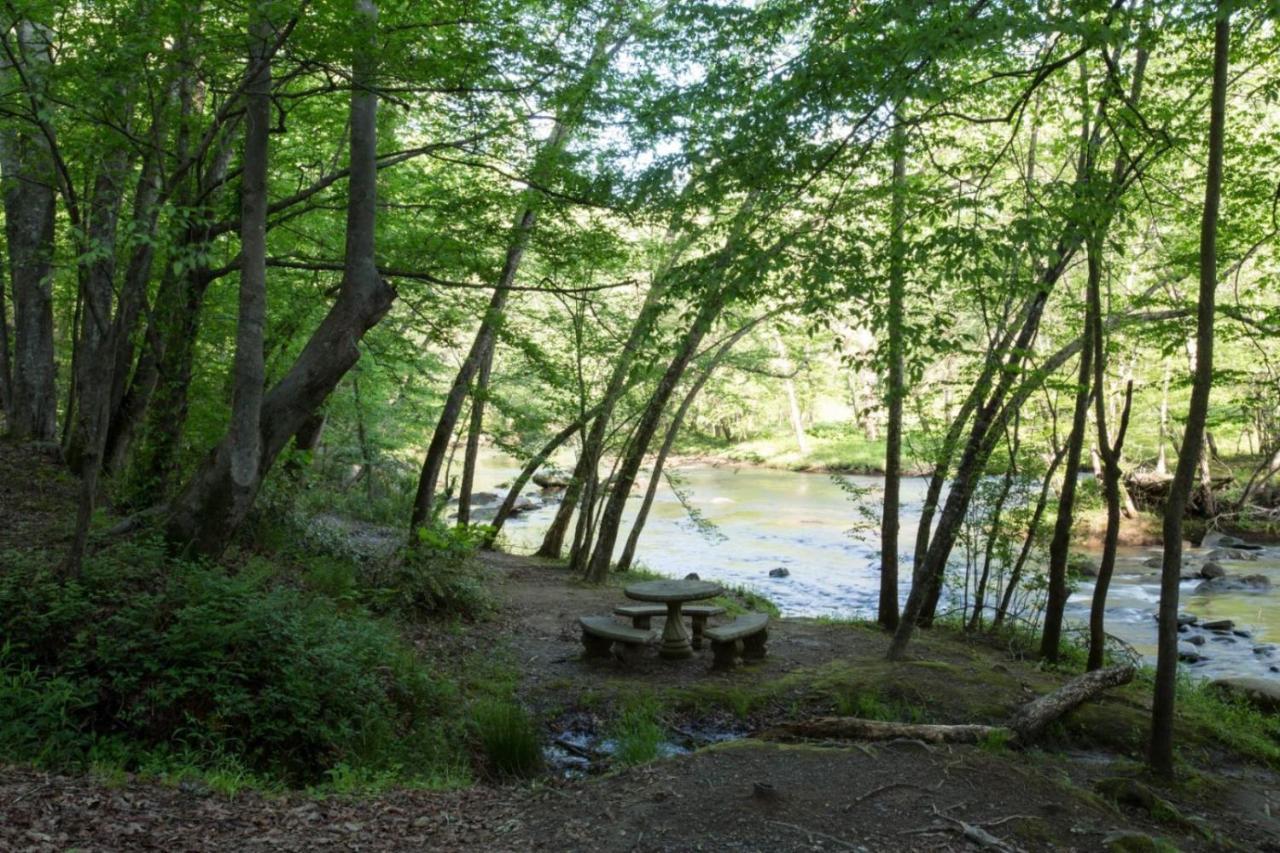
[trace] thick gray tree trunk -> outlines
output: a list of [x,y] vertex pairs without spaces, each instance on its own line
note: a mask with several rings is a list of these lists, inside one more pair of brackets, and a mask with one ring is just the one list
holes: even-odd
[[[350,171],[344,271],[337,299],[286,374],[264,397],[260,420],[260,460],[251,496],[256,494],[280,451],[316,411],[359,357],[360,338],[388,312],[396,293],[378,273],[375,260],[377,109],[377,9],[372,0],[354,0],[353,28],[358,39],[354,58],[350,121]],[[170,540],[182,549],[207,554],[220,554],[242,523],[252,503],[236,499],[231,468],[231,443],[228,435],[210,453],[171,506],[166,530]]]
[[240,277],[231,415],[227,438],[229,446],[232,514],[248,512],[241,504],[253,501],[259,476],[262,404],[265,380],[264,341],[266,317],[266,265],[267,183],[271,113],[271,67],[265,56],[273,33],[264,8],[258,7],[250,9],[250,49],[246,88],[245,136],[241,178]]
[[3,194],[10,283],[13,289],[14,316],[12,416],[8,421],[8,431],[14,437],[49,441],[55,439],[57,406],[52,303],[52,269],[56,200],[58,179],[51,142],[33,116],[41,107],[42,80],[51,59],[47,34],[35,24],[19,20],[5,39],[5,55],[0,70],[9,87],[26,91],[33,114],[32,119],[8,119],[0,125],[0,190]]

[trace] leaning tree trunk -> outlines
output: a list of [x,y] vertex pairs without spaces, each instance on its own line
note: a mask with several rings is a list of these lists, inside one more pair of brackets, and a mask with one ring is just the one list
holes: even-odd
[[[724,307],[725,291],[721,289],[704,298],[692,325],[685,335],[676,354],[660,379],[641,416],[631,442],[614,478],[611,491],[601,515],[594,548],[587,564],[585,576],[591,583],[602,583],[607,576],[623,512],[633,483],[669,400],[701,342]],[[590,543],[584,543],[579,553],[585,553]]]
[[[530,188],[524,195],[522,209],[509,242],[503,267],[488,307],[468,353],[449,391],[424,459],[410,521],[410,542],[416,542],[416,530],[431,521],[436,511],[436,490],[452,436],[474,377],[491,358],[497,331],[510,292],[537,221],[540,191]],[[565,103],[548,138],[536,155],[531,171],[535,183],[545,180],[584,115],[588,98],[629,36],[625,33],[615,38],[615,31],[626,6],[620,3],[596,35],[591,55],[579,80],[563,94]],[[482,426],[483,406],[473,403],[473,416]]]
[[618,564],[618,571],[628,571],[632,565],[639,538],[654,500],[666,460],[673,447],[687,413],[711,375],[736,343],[760,322],[761,318],[749,323],[737,331],[717,349],[695,382],[688,390],[672,419],[654,463],[645,494],[630,531]]
[[[10,119],[0,124],[0,163],[10,279],[14,300],[14,343],[12,416],[6,425],[13,437],[50,441],[56,437],[56,400],[52,299],[52,275],[57,177],[51,142],[33,120]],[[6,81],[12,83],[18,61],[23,64],[22,74],[37,89],[51,60],[48,35],[34,23],[19,21],[14,24],[21,58],[8,54],[1,70]],[[37,92],[29,92],[32,110],[40,109]]]
[[[372,0],[355,0],[354,28],[359,38],[354,57],[350,117],[350,169],[344,270],[337,300],[285,375],[264,397],[260,420],[260,460],[250,494],[255,496],[278,454],[325,400],[344,375],[359,360],[359,340],[389,311],[396,293],[378,273],[375,260],[375,238],[377,155],[377,83],[376,79],[377,9]],[[228,436],[209,454],[171,507],[166,531],[171,541],[186,550],[215,555],[222,551],[243,522],[253,501],[234,500],[231,464],[232,446]]]
[[[666,290],[666,279],[684,245],[668,232],[668,262],[655,274],[623,347],[616,357],[596,414],[584,440],[582,450],[565,498],[567,503],[573,491],[573,502],[577,502],[588,481],[594,485],[613,413],[624,393],[633,383],[628,381],[637,355],[646,341],[661,311],[661,299]],[[549,530],[538,553],[545,556],[554,546],[554,556],[558,558],[573,507],[572,503],[566,508],[562,502],[552,526],[562,523],[558,541],[551,541]],[[570,569],[579,572],[585,571],[587,560],[586,548],[574,551]],[[589,507],[594,496],[592,488],[584,505]]]
[[471,499],[478,460],[480,438],[483,428],[484,411],[489,385],[493,356],[493,348],[489,349],[480,367],[475,385],[471,392],[472,407],[464,454],[464,464],[459,490],[457,521],[458,526],[467,526],[470,521]]
[[998,630],[1002,625],[1012,605],[1013,598],[1032,548],[1047,504],[1053,478],[1065,455],[1066,447],[1057,449],[1045,474],[1033,513],[1028,525],[1021,549],[1007,580],[999,605],[991,626],[992,631]]
[[1190,403],[1183,438],[1163,519],[1163,553],[1158,628],[1158,648],[1149,761],[1154,771],[1168,777],[1173,774],[1173,731],[1177,660],[1177,619],[1181,561],[1183,516],[1194,479],[1205,426],[1212,383],[1213,336],[1217,270],[1217,230],[1221,191],[1230,27],[1230,15],[1225,0],[1219,0],[1214,31],[1214,51],[1207,175],[1200,241],[1200,274],[1197,319],[1197,349]]

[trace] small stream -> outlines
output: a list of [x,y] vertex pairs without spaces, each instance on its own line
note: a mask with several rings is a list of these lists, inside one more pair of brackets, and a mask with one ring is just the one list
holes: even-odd
[[[878,591],[880,477],[852,476],[843,479],[864,492],[853,495],[827,475],[700,464],[677,469],[677,481],[684,500],[710,524],[699,528],[666,481],[660,487],[637,551],[638,560],[649,569],[678,577],[695,571],[703,578],[747,586],[773,600],[786,616],[875,617]],[[1180,611],[1196,617],[1199,624],[1230,619],[1233,627],[1224,633],[1188,626],[1183,639],[1205,635],[1194,651],[1202,660],[1188,665],[1193,673],[1210,677],[1242,675],[1280,678],[1280,651],[1269,648],[1271,640],[1280,644],[1280,548],[1269,547],[1243,555],[1251,559],[1216,558],[1229,577],[1263,576],[1272,583],[1266,591],[1232,590],[1197,592],[1202,580],[1189,578],[1181,584]],[[1107,629],[1150,659],[1155,655],[1156,628],[1153,616],[1159,596],[1158,568],[1146,565],[1160,549],[1121,548],[1108,602]],[[532,553],[556,510],[552,500],[509,521],[504,532],[508,549]],[[915,539],[925,487],[923,478],[902,481],[901,549],[907,553]],[[519,472],[515,460],[489,454],[477,476],[477,489],[501,493],[497,486]],[[1068,617],[1079,624],[1087,620],[1093,585],[1083,582],[1068,601]],[[1189,549],[1188,577],[1214,548]],[[640,501],[638,490],[623,525],[624,537]],[[910,571],[904,571],[900,595],[906,599]],[[531,499],[539,501],[538,489],[530,487]]]

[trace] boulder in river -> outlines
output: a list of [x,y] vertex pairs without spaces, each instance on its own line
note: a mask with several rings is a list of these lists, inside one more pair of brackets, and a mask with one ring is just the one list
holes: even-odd
[[549,471],[534,473],[531,479],[538,486],[544,489],[564,489],[568,487],[571,477],[567,474],[563,472],[554,470]]
[[1177,625],[1180,627],[1188,625],[1195,625],[1199,619],[1193,614],[1183,613],[1177,615]]
[[1245,561],[1256,561],[1259,557],[1257,551],[1234,548],[1216,548],[1206,555],[1207,559],[1212,560],[1216,560],[1227,559]]
[[1201,624],[1200,627],[1206,630],[1215,631],[1231,631],[1234,627],[1234,622],[1229,619],[1221,619],[1206,622]]
[[1206,640],[1203,634],[1195,634],[1186,638],[1185,642],[1198,646],[1204,645]]
[[1229,591],[1264,592],[1271,590],[1271,581],[1264,575],[1246,575],[1237,577],[1231,576],[1224,576],[1204,581],[1196,587],[1195,592],[1200,593],[1209,593]]
[[476,506],[485,505],[497,503],[499,499],[497,494],[490,492],[476,492],[471,495],[471,505]]
[[1178,658],[1181,662],[1188,663],[1198,663],[1207,659],[1200,652],[1195,645],[1181,641],[1178,645]]
[[769,577],[776,578],[784,578],[789,577],[790,573],[788,569],[783,567],[780,567],[769,570]]
[[1211,560],[1204,563],[1199,572],[1199,577],[1209,580],[1226,576],[1225,569],[1218,563]]
[[1275,712],[1280,711],[1280,681],[1270,679],[1247,677],[1227,677],[1214,680],[1210,685],[1215,689],[1228,695],[1242,698],[1262,711]]
[[1099,569],[1098,564],[1091,558],[1084,554],[1074,553],[1069,556],[1067,567],[1069,572],[1080,577],[1090,578],[1094,578],[1098,577]]
[[690,572],[683,578],[686,580],[691,580],[695,581],[700,580],[700,576],[695,572]]

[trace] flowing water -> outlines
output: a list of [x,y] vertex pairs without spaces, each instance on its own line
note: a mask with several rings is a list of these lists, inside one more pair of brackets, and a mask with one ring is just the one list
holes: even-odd
[[[703,578],[747,586],[774,601],[784,615],[875,617],[879,584],[879,522],[881,477],[847,476],[840,484],[827,475],[697,464],[677,470],[678,494],[665,482],[661,485],[637,550],[637,560],[649,569],[679,577],[694,571]],[[1219,560],[1229,576],[1266,575],[1273,583],[1272,591],[1195,593],[1200,581],[1183,581],[1179,608],[1203,621],[1231,619],[1236,632],[1206,632],[1192,626],[1183,638],[1205,637],[1195,651],[1205,659],[1190,666],[1191,672],[1207,676],[1248,675],[1280,678],[1280,651],[1267,648],[1269,639],[1280,643],[1280,548],[1265,548],[1251,561]],[[1160,549],[1124,548],[1120,552],[1108,602],[1107,629],[1146,656],[1154,657],[1156,637],[1154,615],[1159,593],[1158,569],[1145,565]],[[909,555],[916,535],[925,486],[923,478],[903,480],[900,548],[904,556],[900,598],[905,599],[909,582]],[[507,547],[516,552],[533,552],[555,512],[554,502],[508,521],[504,534]],[[478,475],[477,488],[503,493],[496,486],[518,473],[515,461],[491,455]],[[1083,583],[1069,599],[1068,618],[1081,625],[1087,618],[1093,585]],[[625,536],[640,502],[639,492],[630,502],[621,535]],[[701,524],[693,519],[685,504],[705,521]],[[1193,558],[1211,549],[1191,549]],[[769,576],[777,569],[785,570],[785,577]]]

